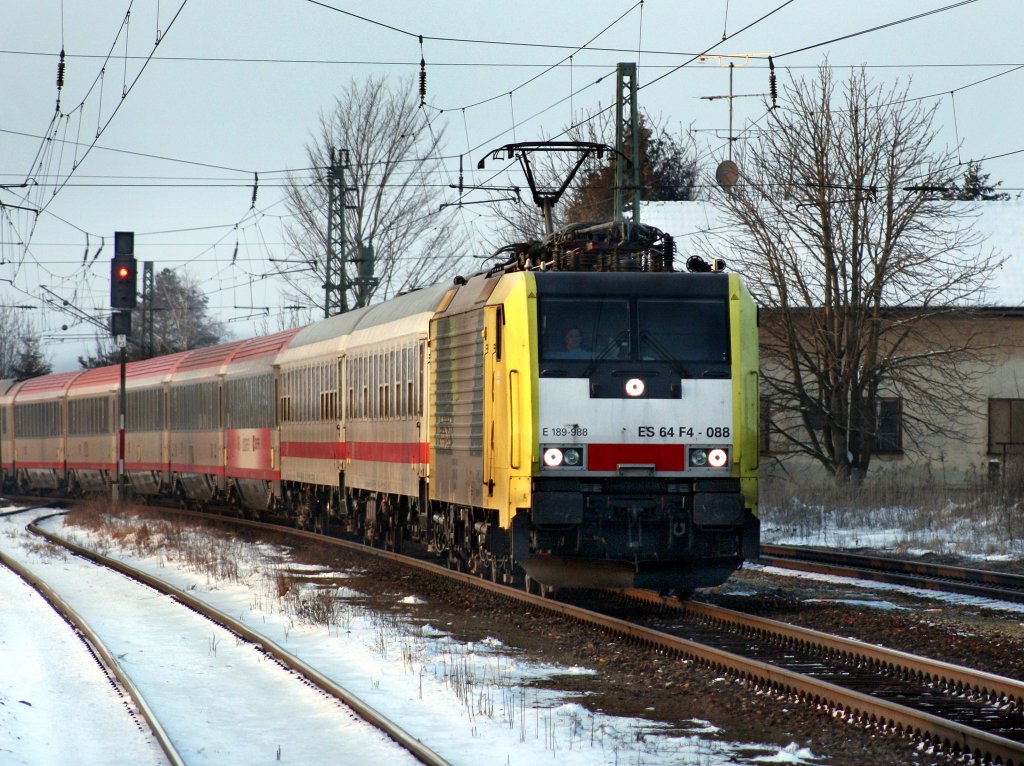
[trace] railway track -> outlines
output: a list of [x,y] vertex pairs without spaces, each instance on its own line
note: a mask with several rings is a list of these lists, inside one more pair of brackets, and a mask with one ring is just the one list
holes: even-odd
[[[889,732],[895,732],[954,755],[968,755],[983,763],[1024,764],[1024,683],[1019,681],[700,603],[683,604],[642,591],[617,592],[623,604],[642,602],[649,617],[653,603],[664,617],[653,620],[630,614],[627,618],[607,613],[616,609],[630,611],[605,596],[599,611],[517,590],[428,562],[344,540],[257,522],[216,516],[218,522],[284,533],[379,557],[489,591],[507,600],[548,610],[664,652],[706,664],[719,672],[726,672],[754,686],[819,707],[826,707],[845,719]],[[211,521],[210,515],[181,511],[181,515]]]
[[142,718],[172,766],[185,766],[185,761],[144,697],[101,638],[81,615],[41,579],[0,550],[0,564],[16,574],[36,591],[76,632],[113,684],[130,698],[134,706],[134,713]]
[[866,556],[822,549],[773,545],[762,545],[759,563],[782,568],[896,584],[923,589],[963,594],[1013,602],[1024,603],[1024,576],[983,570],[940,565],[874,556]]
[[[37,519],[27,526],[31,532],[82,557],[127,576],[168,596],[252,644],[327,694],[345,705],[361,718],[384,733],[419,761],[430,766],[449,766],[448,761],[355,695],[291,653],[251,628],[188,593],[123,562],[79,545],[40,527],[39,523],[60,514],[52,514]],[[95,642],[99,655],[129,692],[154,732],[172,764],[185,763],[141,696],[99,639],[56,593],[14,561],[0,552],[0,562],[14,569],[37,588],[63,614],[68,613],[70,621],[85,634],[91,647]]]
[[[797,672],[802,675],[864,695],[863,708],[856,715],[885,722],[894,709],[883,703],[890,702],[1010,741],[1017,755],[1005,754],[1009,762],[1020,763],[1024,747],[1024,682],[924,657],[698,602],[679,603],[644,591],[622,591],[626,598],[660,606],[669,611],[686,614],[705,627],[698,631],[687,631],[692,638],[699,637],[743,656]],[[814,683],[792,690],[805,697],[818,694]],[[888,724],[900,730],[911,722],[893,718]],[[943,741],[947,747],[952,739]]]
[[[287,534],[375,556],[488,591],[515,603],[548,610],[673,655],[701,662],[720,672],[727,672],[759,688],[830,710],[850,721],[909,737],[948,753],[991,763],[1024,765],[1024,682],[703,604],[684,604],[638,590],[613,594],[686,616],[685,626],[657,627],[607,613],[608,597],[603,598],[601,611],[525,592],[415,558],[301,530],[219,516],[216,521]],[[182,511],[183,515],[210,521],[209,515]]]

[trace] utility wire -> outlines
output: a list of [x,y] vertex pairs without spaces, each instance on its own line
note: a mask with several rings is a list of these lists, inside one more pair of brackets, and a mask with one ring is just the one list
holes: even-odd
[[[384,59],[320,59],[206,56],[167,56],[153,55],[151,61],[160,62],[265,64],[300,65],[395,67],[418,67],[418,60],[414,58],[406,60]],[[978,68],[1016,66],[1013,62],[966,62],[867,64],[856,64],[870,69]],[[524,68],[545,69],[551,65],[526,61],[450,61],[431,61],[430,66],[436,68],[478,68],[509,69]],[[691,57],[701,55],[691,51],[675,51],[604,48],[597,46],[588,46],[583,52],[600,53],[606,52],[635,54],[644,56],[657,55],[677,57]],[[146,60],[147,56],[135,54],[124,57],[115,55],[67,53],[65,59],[112,59]],[[33,51],[13,49],[0,49],[0,55],[10,55],[54,58],[59,55],[48,51]],[[561,65],[569,64],[576,68],[607,68],[605,63],[582,63],[574,60],[570,54],[569,60]],[[677,65],[644,63],[644,69],[669,69]],[[819,65],[813,64],[800,65],[789,64],[787,69],[815,69]],[[552,48],[578,50],[579,46],[559,45]],[[766,68],[766,64],[751,63],[748,68]],[[838,63],[835,68],[847,68],[854,65]],[[741,54],[720,54],[726,57],[741,57]],[[743,53],[742,58],[762,60]],[[813,48],[827,43],[816,43]]]
[[[107,119],[98,130],[94,139],[87,147],[82,155],[76,162],[68,173],[64,183],[57,186],[54,190],[49,200],[40,208],[41,213],[47,208],[92,150],[99,138],[113,120],[151,61],[159,42],[154,44],[153,49],[130,84],[126,84],[123,88],[121,97]],[[181,4],[168,24],[164,34],[171,29],[189,0],[182,0]]]
[[977,2],[977,0],[960,0],[962,1],[945,6],[865,29],[857,32],[851,33],[824,41],[785,52],[772,56],[776,59],[810,50],[837,42],[843,41],[874,32],[886,29],[948,11]]

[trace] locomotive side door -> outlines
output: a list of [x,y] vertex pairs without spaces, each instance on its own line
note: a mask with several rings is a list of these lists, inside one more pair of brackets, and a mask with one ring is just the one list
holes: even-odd
[[485,507],[493,507],[496,494],[499,502],[504,495],[504,486],[507,481],[507,461],[503,459],[505,451],[500,447],[505,442],[503,430],[506,392],[504,384],[505,366],[502,359],[504,322],[503,305],[485,306],[484,334],[485,338],[484,347],[485,351],[484,370],[486,412],[484,420],[483,446],[484,450],[484,471],[483,475],[484,503]]

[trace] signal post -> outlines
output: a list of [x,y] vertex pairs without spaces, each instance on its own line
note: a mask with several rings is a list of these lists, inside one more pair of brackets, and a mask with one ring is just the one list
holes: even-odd
[[137,305],[137,264],[134,254],[134,232],[114,232],[114,255],[111,262],[110,305],[112,310],[110,330],[120,350],[120,379],[118,413],[118,446],[117,479],[112,485],[112,501],[116,506],[127,497],[127,480],[125,468],[126,375],[127,341],[131,333],[131,312]]

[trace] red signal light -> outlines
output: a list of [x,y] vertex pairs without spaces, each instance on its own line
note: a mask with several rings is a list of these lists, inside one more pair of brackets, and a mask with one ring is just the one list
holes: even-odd
[[137,267],[134,258],[121,256],[116,256],[111,260],[110,281],[110,307],[119,310],[132,309],[136,307],[137,301],[136,291]]

